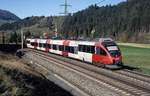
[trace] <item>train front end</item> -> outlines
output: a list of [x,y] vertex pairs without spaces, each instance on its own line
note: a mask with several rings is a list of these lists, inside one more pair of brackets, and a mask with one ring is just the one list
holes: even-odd
[[104,47],[108,55],[109,59],[108,58],[109,64],[106,64],[106,67],[111,68],[121,68],[123,65],[121,52],[119,48],[115,42],[111,40],[112,41],[106,41],[102,42],[103,47]]

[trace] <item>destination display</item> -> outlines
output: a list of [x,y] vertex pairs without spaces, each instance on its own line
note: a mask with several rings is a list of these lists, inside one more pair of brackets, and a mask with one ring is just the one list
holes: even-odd
[[113,50],[118,50],[118,47],[116,46],[110,46],[106,48],[110,51]]

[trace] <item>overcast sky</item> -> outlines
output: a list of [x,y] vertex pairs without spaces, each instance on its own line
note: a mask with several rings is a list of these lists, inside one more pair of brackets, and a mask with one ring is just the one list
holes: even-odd
[[[0,9],[11,11],[13,13],[14,13],[21,18],[24,18],[30,16],[48,16],[61,15],[58,13],[62,13],[64,10],[64,8],[59,5],[64,4],[64,2],[65,0],[0,0]],[[76,12],[78,11],[86,8],[90,5],[100,2],[99,6],[101,6],[105,5],[110,4],[112,5],[117,4],[123,1],[127,1],[126,0],[67,0],[69,2],[67,3],[73,6],[68,8],[68,9],[70,13]],[[104,1],[102,2],[100,1]]]

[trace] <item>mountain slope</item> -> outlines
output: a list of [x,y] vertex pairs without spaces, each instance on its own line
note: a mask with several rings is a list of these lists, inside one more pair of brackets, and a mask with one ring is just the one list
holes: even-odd
[[0,8],[0,25],[5,24],[3,23],[8,23],[16,21],[20,19],[19,17],[18,17],[14,14],[6,10],[1,10]]

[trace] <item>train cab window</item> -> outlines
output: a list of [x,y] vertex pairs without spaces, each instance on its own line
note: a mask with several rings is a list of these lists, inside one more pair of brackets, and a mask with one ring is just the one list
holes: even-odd
[[101,48],[96,48],[96,54],[102,55],[106,56],[108,54],[105,52],[106,51]]
[[108,54],[105,52],[106,51],[102,49],[100,53],[102,55],[106,56]]

